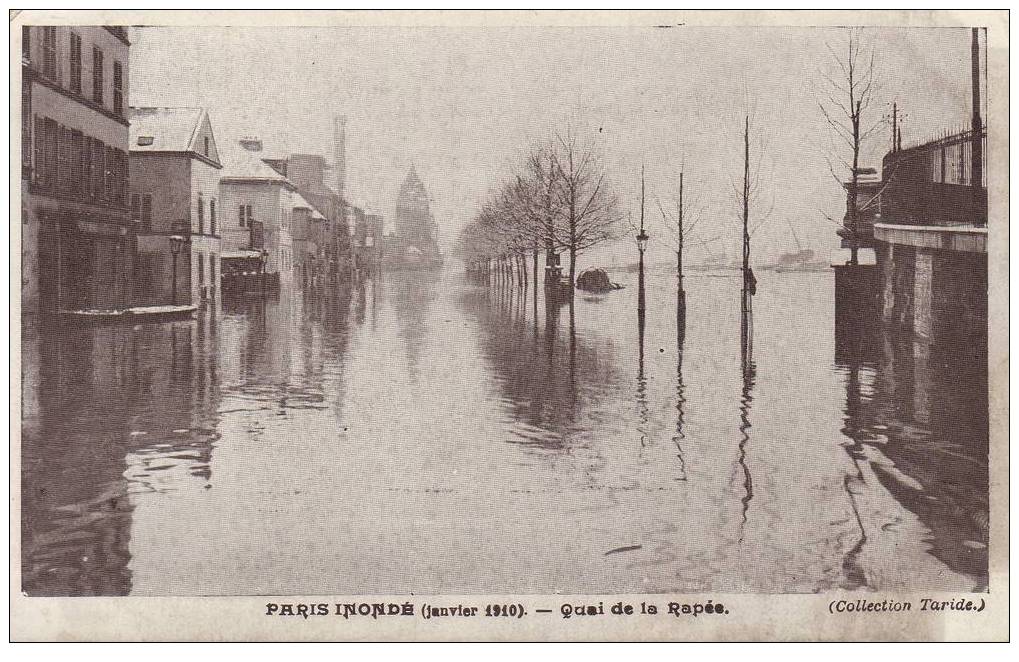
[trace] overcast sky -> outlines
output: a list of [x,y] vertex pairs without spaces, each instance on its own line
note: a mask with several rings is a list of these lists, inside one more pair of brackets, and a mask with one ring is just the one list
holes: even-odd
[[[250,134],[261,137],[270,156],[312,151],[333,160],[332,116],[348,115],[347,196],[393,219],[397,191],[412,161],[431,195],[443,245],[449,246],[491,188],[496,187],[529,144],[571,121],[591,132],[602,150],[611,180],[626,208],[638,212],[640,163],[646,165],[652,259],[664,259],[668,252],[654,200],[673,197],[680,164],[686,160],[686,195],[698,198],[706,210],[700,236],[725,235],[724,246],[734,257],[739,218],[731,198],[730,178],[741,172],[739,121],[742,79],[756,100],[758,125],[767,140],[762,177],[775,210],[754,237],[755,255],[762,261],[797,248],[789,231],[790,223],[804,246],[820,251],[823,259],[838,241],[824,213],[841,218],[845,197],[825,166],[826,131],[812,92],[828,54],[824,43],[844,44],[844,33],[836,29],[788,28],[236,28],[133,28],[130,103],[135,106],[202,106],[208,108],[219,143]],[[881,91],[875,119],[894,98],[905,113],[904,143],[968,124],[970,115],[970,34],[964,29],[873,29]],[[865,163],[878,166],[891,141],[889,127],[876,138]],[[618,252],[620,262],[631,260],[631,239],[599,252],[600,260]]]

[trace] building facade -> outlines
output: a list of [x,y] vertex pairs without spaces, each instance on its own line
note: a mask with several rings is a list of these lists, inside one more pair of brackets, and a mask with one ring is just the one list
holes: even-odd
[[322,283],[327,273],[326,247],[329,239],[329,220],[311,203],[298,193],[294,192],[295,205],[292,216],[292,239],[294,250],[293,279],[295,284],[302,288],[313,287]]
[[130,206],[138,237],[135,277],[135,300],[138,305],[181,304],[202,305],[220,300],[222,206],[219,199],[219,180],[222,166],[208,113],[201,108],[132,108],[130,140]]
[[325,218],[325,226],[319,237],[323,276],[329,282],[340,282],[348,279],[353,269],[353,259],[351,240],[354,225],[350,207],[339,193],[326,182],[326,171],[331,168],[322,156],[315,154],[293,154],[285,159],[266,159],[267,163],[291,182],[302,199]]
[[262,141],[256,138],[243,138],[235,145],[229,145],[222,156],[224,167],[219,184],[223,220],[220,229],[223,269],[232,272],[248,269],[252,259],[260,254],[262,263],[260,270],[279,279],[279,286],[289,286],[292,282],[294,248],[291,230],[296,188],[287,178],[262,160]]
[[113,310],[129,306],[132,298],[131,278],[136,240],[128,210],[128,139],[129,42],[126,28],[111,26],[32,26],[22,28],[22,284],[22,303],[24,314],[51,313],[63,310]]

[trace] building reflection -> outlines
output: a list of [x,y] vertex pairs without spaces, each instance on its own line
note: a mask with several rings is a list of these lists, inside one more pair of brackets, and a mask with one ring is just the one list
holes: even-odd
[[437,296],[437,289],[443,272],[436,270],[425,270],[421,271],[398,271],[390,273],[387,277],[387,286],[396,315],[399,333],[406,348],[409,375],[412,382],[416,382],[419,376],[422,353],[430,332],[428,317],[433,303]]
[[122,595],[131,591],[130,542],[136,499],[146,492],[206,487],[212,477],[212,455],[216,434],[219,393],[214,359],[215,321],[205,314],[197,320],[172,324],[61,329],[24,337],[24,359],[37,370],[36,395],[24,402],[22,450],[22,590],[31,595]]
[[[844,330],[836,336],[836,363],[846,377],[845,434],[853,441],[845,448],[856,464],[866,462],[883,487],[930,530],[929,553],[953,570],[974,578],[979,586],[986,586],[988,529],[988,444],[989,434],[986,355],[986,338],[961,337],[955,328],[936,329],[932,341],[878,327],[877,332],[859,328],[855,334]],[[849,480],[862,481],[862,474]]]

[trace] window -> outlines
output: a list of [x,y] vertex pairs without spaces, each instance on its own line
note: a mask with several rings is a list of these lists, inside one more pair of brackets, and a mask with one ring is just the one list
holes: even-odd
[[152,213],[152,194],[145,194],[142,196],[141,207],[141,224],[143,229],[147,231],[151,231]]
[[241,204],[238,208],[238,217],[239,227],[246,227],[245,205]]
[[208,157],[209,155],[209,138],[210,137],[206,136],[203,139],[203,152],[204,156]]
[[129,182],[129,162],[127,153],[121,150],[117,150],[119,165],[119,176],[118,203],[122,205],[126,205]]
[[70,36],[70,86],[71,90],[79,94],[82,92],[82,82],[81,78],[82,72],[81,36],[71,31]]
[[82,194],[87,198],[92,196],[92,184],[94,176],[94,165],[92,159],[93,139],[84,135],[80,157],[81,159],[82,183]]
[[92,139],[92,172],[91,197],[95,199],[102,199],[104,192],[105,164],[105,151],[103,143],[100,140]]
[[34,124],[34,158],[33,183],[41,188],[45,186],[46,165],[45,162],[45,141],[46,131],[44,118],[36,116]]
[[31,30],[29,26],[22,26],[22,54],[23,62],[30,63],[31,61]]
[[93,47],[93,100],[99,104],[103,104],[103,64],[104,56],[102,50],[97,47]]
[[45,141],[43,152],[43,162],[45,171],[44,176],[44,186],[47,188],[53,188],[57,186],[58,176],[59,127],[55,121],[47,118],[44,123],[45,127],[44,133],[42,137]]
[[[217,229],[216,225],[217,221],[216,216],[216,202],[215,198],[210,199],[209,207],[210,225],[210,235],[217,235]],[[211,254],[210,257],[211,260]]]
[[204,234],[204,225],[205,215],[204,213],[205,207],[203,195],[199,193],[197,198],[198,234]]
[[103,175],[103,198],[111,202],[116,200],[118,186],[117,181],[117,167],[115,150],[111,147],[106,146],[105,149],[105,167]]
[[214,254],[209,253],[209,280],[212,287],[212,293],[215,297],[217,280],[216,277],[216,260]]
[[56,79],[56,27],[48,26],[43,28],[43,73],[47,78]]
[[113,106],[114,112],[118,115],[123,115],[123,74],[121,62],[114,61],[113,66]]
[[131,214],[131,219],[140,221],[141,215],[141,196],[138,194],[132,194],[130,202]]
[[82,195],[85,191],[82,167],[83,162],[82,153],[84,137],[80,131],[72,130],[70,133],[69,156],[69,177],[70,191],[75,194]]
[[22,178],[30,181],[32,174],[33,143],[32,136],[33,120],[31,98],[31,82],[26,76],[22,82]]
[[204,256],[202,253],[198,253],[197,258],[197,279],[200,288],[204,283]]

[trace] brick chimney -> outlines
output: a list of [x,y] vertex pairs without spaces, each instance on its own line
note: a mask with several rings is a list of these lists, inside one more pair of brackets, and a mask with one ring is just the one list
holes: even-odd
[[240,139],[239,143],[245,150],[253,152],[261,152],[264,147],[260,138],[253,136],[246,136]]

